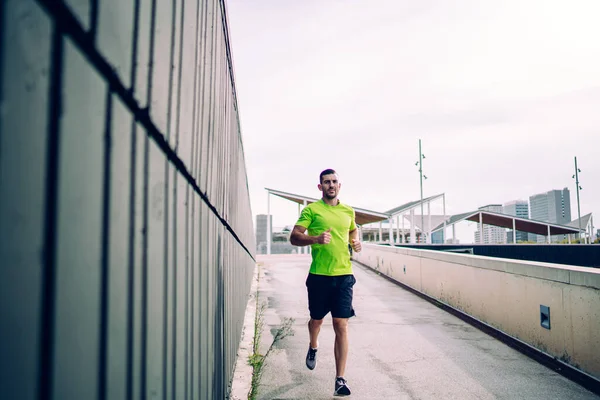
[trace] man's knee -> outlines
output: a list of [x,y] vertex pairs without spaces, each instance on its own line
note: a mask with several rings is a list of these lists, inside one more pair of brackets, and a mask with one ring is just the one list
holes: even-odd
[[317,319],[310,319],[309,321],[309,325],[315,328],[321,327],[322,323],[323,323],[323,319],[315,320]]
[[333,318],[333,324],[334,330],[337,335],[346,334],[348,325],[348,318]]

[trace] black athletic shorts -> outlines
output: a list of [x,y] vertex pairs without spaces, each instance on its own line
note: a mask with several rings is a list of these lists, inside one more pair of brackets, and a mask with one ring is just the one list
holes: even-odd
[[306,282],[308,294],[308,303],[311,318],[317,320],[323,319],[330,311],[333,318],[349,318],[356,315],[352,306],[353,292],[353,287],[356,282],[354,275],[329,276],[319,275],[309,273]]

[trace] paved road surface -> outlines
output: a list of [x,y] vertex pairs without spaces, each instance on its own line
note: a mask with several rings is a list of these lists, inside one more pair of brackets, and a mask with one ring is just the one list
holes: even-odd
[[[354,294],[354,305],[357,315],[349,323],[350,349],[346,375],[354,399],[563,399],[576,400],[600,398],[592,393],[448,313],[381,277],[367,268],[354,263],[354,271],[357,281]],[[262,341],[263,348],[272,342],[272,333],[284,318],[295,318],[294,335],[278,343],[265,365],[258,398],[263,399],[332,399],[335,371],[331,317],[327,316],[321,331],[317,367],[312,372],[305,367],[304,361],[309,339],[306,325],[309,318],[307,307],[305,281],[310,261],[309,255],[283,255],[279,256],[259,256],[258,261],[263,275],[259,283],[260,299],[268,304],[265,314],[265,328]]]

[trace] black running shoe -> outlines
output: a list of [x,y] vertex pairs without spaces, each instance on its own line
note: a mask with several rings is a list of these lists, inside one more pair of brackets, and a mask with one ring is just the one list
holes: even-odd
[[317,353],[317,349],[312,349],[309,345],[309,347],[306,358],[306,366],[311,370],[312,370],[316,367],[317,359],[316,361]]
[[342,377],[338,377],[337,379],[336,377],[335,385],[334,396],[347,396],[351,394],[351,392],[347,384],[346,380]]

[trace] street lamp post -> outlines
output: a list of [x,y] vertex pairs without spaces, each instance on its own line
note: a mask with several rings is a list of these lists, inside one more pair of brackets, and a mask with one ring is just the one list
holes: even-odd
[[582,170],[578,169],[577,162],[577,157],[574,157],[575,167],[575,173],[572,178],[576,178],[576,188],[577,198],[578,218],[579,230],[579,234],[580,244],[581,242],[581,222],[580,203],[580,198],[579,191],[583,189],[581,187],[579,184],[578,175],[581,171]]
[[423,179],[427,179],[427,176],[423,176],[422,160],[426,158],[422,152],[421,139],[419,139],[419,161],[414,165],[419,166],[420,180],[420,192],[421,204],[420,202],[421,210],[421,241],[423,241],[424,226],[424,222],[423,199]]

